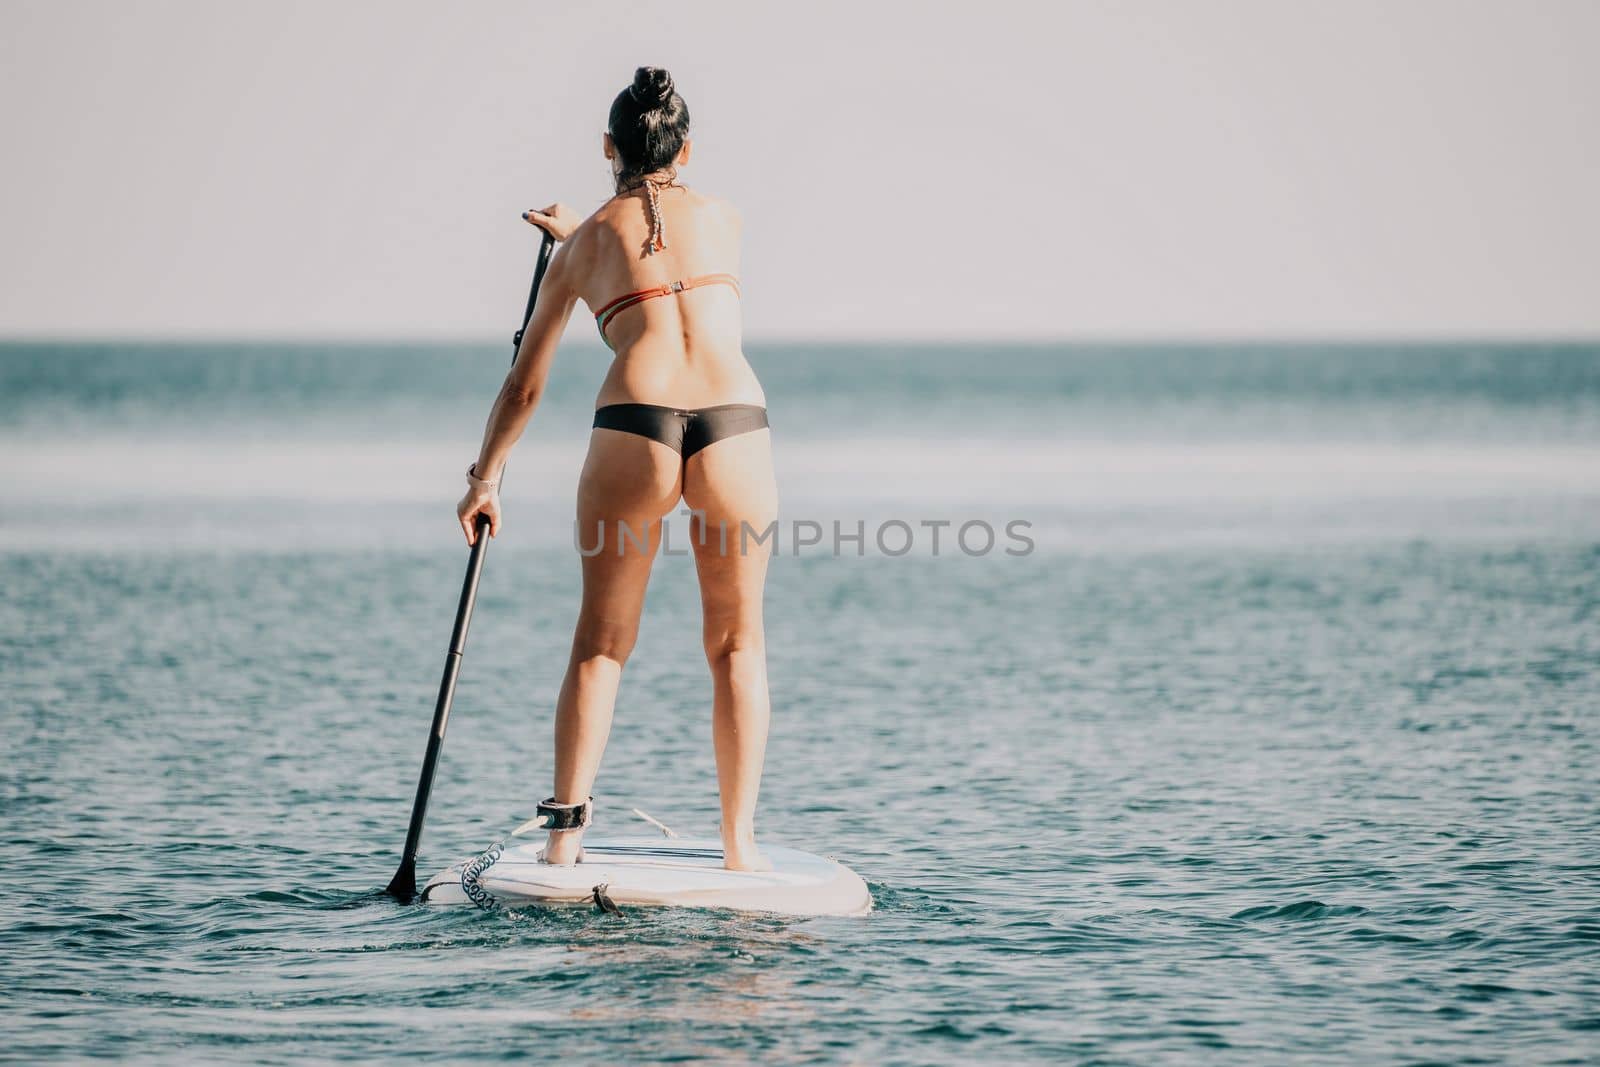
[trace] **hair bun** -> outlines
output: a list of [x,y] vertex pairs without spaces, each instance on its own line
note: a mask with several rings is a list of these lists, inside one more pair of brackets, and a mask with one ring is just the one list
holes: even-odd
[[644,66],[637,68],[629,93],[637,104],[646,109],[659,107],[672,97],[674,90],[673,78],[666,69]]

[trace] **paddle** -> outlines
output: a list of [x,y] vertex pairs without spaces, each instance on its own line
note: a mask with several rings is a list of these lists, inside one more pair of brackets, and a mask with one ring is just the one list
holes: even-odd
[[[447,725],[485,556],[489,541],[487,516],[479,515],[476,525],[476,540],[471,550],[439,690],[401,862],[385,892],[405,903],[416,897],[416,860],[432,784]],[[513,363],[536,303],[537,295],[554,247],[554,238],[544,231],[521,327],[515,334]]]

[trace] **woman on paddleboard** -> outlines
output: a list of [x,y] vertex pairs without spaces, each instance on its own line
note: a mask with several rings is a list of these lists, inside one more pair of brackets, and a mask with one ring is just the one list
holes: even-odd
[[642,66],[612,104],[603,144],[617,193],[585,220],[560,203],[523,216],[562,243],[551,261],[514,364],[496,400],[457,515],[470,545],[481,514],[494,537],[502,525],[498,483],[508,457],[540,400],[557,345],[577,300],[585,302],[614,358],[598,395],[589,448],[576,496],[583,585],[581,608],[555,716],[554,794],[538,808],[550,838],[540,858],[555,865],[581,862],[580,836],[591,820],[591,788],[608,738],[621,672],[634,643],[663,518],[684,502],[694,513],[690,531],[702,598],[704,646],[713,681],[713,736],[721,799],[721,835],[727,869],[756,870],[769,866],[757,850],[753,823],[770,717],[761,605],[771,540],[742,537],[741,530],[765,531],[776,519],[777,497],[763,390],[742,351],[738,279],[741,221],[732,205],[680,184],[677,172],[690,158],[689,112],[666,70]]

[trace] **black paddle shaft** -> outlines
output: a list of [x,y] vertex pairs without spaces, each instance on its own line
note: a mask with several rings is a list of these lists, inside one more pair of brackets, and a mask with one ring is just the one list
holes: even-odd
[[[487,516],[479,515],[476,524],[476,537],[470,553],[418,784],[401,862],[385,892],[405,903],[416,897],[416,861],[433,781],[443,743],[489,540]],[[538,255],[521,328],[515,333],[513,363],[537,301],[537,296],[554,247],[554,238],[545,231]]]

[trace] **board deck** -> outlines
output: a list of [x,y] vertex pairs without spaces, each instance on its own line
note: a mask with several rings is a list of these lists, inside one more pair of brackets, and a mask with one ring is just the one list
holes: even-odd
[[799,916],[860,915],[871,910],[869,887],[860,877],[836,861],[789,847],[761,845],[761,852],[772,861],[773,871],[745,872],[724,870],[721,842],[710,838],[621,837],[584,839],[585,861],[572,866],[552,866],[536,860],[542,843],[511,841],[501,846],[500,856],[468,857],[430,879],[422,892],[422,901],[432,904],[516,904],[593,903],[596,886],[605,885],[605,895],[618,905],[635,905],[722,908]]

